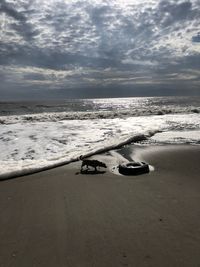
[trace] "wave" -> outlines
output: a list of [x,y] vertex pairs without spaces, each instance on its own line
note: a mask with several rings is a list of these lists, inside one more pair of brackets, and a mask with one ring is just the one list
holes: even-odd
[[[44,117],[40,120],[37,116],[35,121],[31,119],[25,120],[21,118],[23,116],[16,117],[8,123],[0,127],[0,147],[1,151],[0,158],[0,178],[1,180],[37,172],[60,166],[77,160],[81,157],[87,157],[99,153],[105,152],[132,142],[143,142],[148,144],[152,142],[172,142],[173,140],[177,143],[185,142],[199,144],[199,139],[200,125],[199,114],[194,113],[192,114],[166,115],[160,116],[147,116],[120,118],[104,119],[62,120],[53,118],[43,121]],[[196,135],[192,135],[192,131],[196,131]],[[179,134],[185,131],[185,134]],[[158,133],[162,133],[161,137]]]
[[33,174],[39,172],[40,172],[54,168],[69,164],[70,163],[98,154],[107,152],[108,151],[119,148],[127,144],[143,141],[154,134],[156,134],[152,132],[150,132],[146,135],[137,135],[115,144],[107,146],[108,147],[102,147],[84,154],[82,154],[73,158],[67,160],[63,159],[58,160],[53,163],[48,163],[44,166],[35,167],[34,162],[33,162],[31,167],[24,167],[24,168],[20,170],[8,171],[0,174],[0,179],[1,181],[5,180]]
[[87,120],[104,119],[125,118],[142,116],[146,116],[174,114],[190,114],[194,113],[198,114],[200,113],[200,109],[192,107],[179,107],[175,108],[165,109],[158,108],[144,109],[140,108],[139,110],[125,110],[119,111],[121,110],[111,111],[95,111],[83,112],[85,111],[77,112],[47,112],[35,114],[22,115],[18,115],[0,116],[0,124],[9,124],[21,122],[44,122],[51,121],[53,122],[65,120]]

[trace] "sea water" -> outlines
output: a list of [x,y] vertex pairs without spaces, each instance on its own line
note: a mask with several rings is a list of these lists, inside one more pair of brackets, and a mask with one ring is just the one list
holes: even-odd
[[73,161],[77,159],[81,156],[91,155],[103,151],[110,150],[118,146],[131,142],[136,142],[142,145],[157,144],[182,144],[186,143],[196,145],[200,144],[200,98],[194,97],[145,97],[141,98],[121,98],[99,99],[87,99],[47,102],[0,102],[0,179],[7,178],[18,175],[30,173]]

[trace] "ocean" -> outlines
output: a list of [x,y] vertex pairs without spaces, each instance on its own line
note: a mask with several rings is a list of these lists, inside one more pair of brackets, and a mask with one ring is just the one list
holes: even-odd
[[0,179],[9,178],[46,169],[76,160],[81,156],[85,156],[113,149],[129,143],[136,143],[142,146],[150,145],[181,144],[185,144],[200,145],[200,97],[138,97],[136,98],[119,98],[97,99],[76,99],[63,101],[23,102],[0,102]]

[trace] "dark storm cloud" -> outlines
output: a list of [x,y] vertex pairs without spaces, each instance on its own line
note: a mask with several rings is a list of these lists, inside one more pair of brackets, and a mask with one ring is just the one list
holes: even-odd
[[161,88],[178,87],[182,88],[187,82],[191,82],[190,87],[199,87],[200,38],[198,33],[200,20],[200,4],[198,0],[173,0],[169,1],[159,0],[145,1],[141,4],[139,0],[123,2],[119,0],[105,1],[100,0],[92,1],[87,0],[83,1],[50,1],[40,0],[40,6],[36,0],[29,1],[21,0],[17,1],[7,0],[2,0],[0,6],[0,15],[3,22],[1,26],[2,32],[0,42],[0,56],[1,76],[4,81],[4,87],[9,86],[17,89],[28,86],[31,94],[33,88],[38,88],[37,92],[50,88],[54,90],[74,88],[93,88],[95,93],[95,88],[101,85],[107,88],[116,88],[116,94],[120,94],[119,90],[125,86],[131,86],[134,90],[145,86],[151,89],[159,84]]
[[22,21],[26,21],[26,19],[24,15],[22,15],[24,14],[18,11],[13,7],[11,3],[6,2],[5,0],[1,0],[0,7],[0,11],[5,13],[9,16],[15,19],[15,20]]
[[11,26],[13,30],[19,33],[19,35],[21,35],[25,40],[30,41],[31,41],[33,37],[37,35],[39,32],[36,30],[34,30],[33,26],[29,23],[22,22],[17,24],[15,23],[14,22]]
[[[20,35],[26,40],[30,41],[36,34],[37,36],[38,31],[35,30],[33,26],[29,21],[28,23],[28,16],[27,18],[28,13],[21,11],[17,10],[12,4],[4,0],[1,0],[0,7],[0,12],[4,13],[8,16],[14,19],[15,20],[11,23],[10,24],[10,28],[15,31]],[[26,7],[28,5],[24,4],[22,4]]]
[[192,37],[192,41],[195,42],[199,43],[200,41],[200,33],[198,33],[198,34]]
[[[85,67],[105,68],[110,67],[118,66],[122,65],[120,61],[118,61],[113,58],[109,59],[110,58],[98,58],[77,54],[67,53],[60,51],[57,52],[56,49],[52,51],[51,49],[38,49],[37,47],[21,46],[9,46],[9,48],[6,46],[1,55],[1,59],[0,63],[3,64],[8,65],[12,64],[20,66],[31,66],[35,67],[48,68],[56,70],[62,70],[70,68],[75,65],[79,65]],[[0,47],[4,47],[3,43]],[[5,53],[5,48],[7,50]]]
[[189,1],[185,1],[181,2],[177,1],[172,1],[174,2],[168,1],[163,0],[159,3],[157,12],[158,16],[158,22],[160,21],[162,25],[162,26],[166,27],[171,25],[172,24],[182,20],[189,19],[191,19],[195,12],[192,9],[192,3]]
[[26,80],[41,80],[41,81],[45,80],[45,79],[44,75],[43,75],[39,73],[32,73],[30,74],[25,74],[24,77]]

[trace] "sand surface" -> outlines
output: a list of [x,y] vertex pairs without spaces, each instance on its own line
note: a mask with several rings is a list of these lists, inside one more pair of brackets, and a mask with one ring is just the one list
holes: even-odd
[[167,146],[159,148],[153,147],[138,150],[137,156],[144,159],[155,167],[155,172],[135,177],[128,177],[113,175],[108,170],[105,174],[91,175],[75,175],[80,166],[79,162],[62,167],[28,176],[0,182],[0,267],[30,267],[34,266],[39,267],[108,267],[129,266],[138,267],[143,266],[180,267],[200,267],[200,146]]

